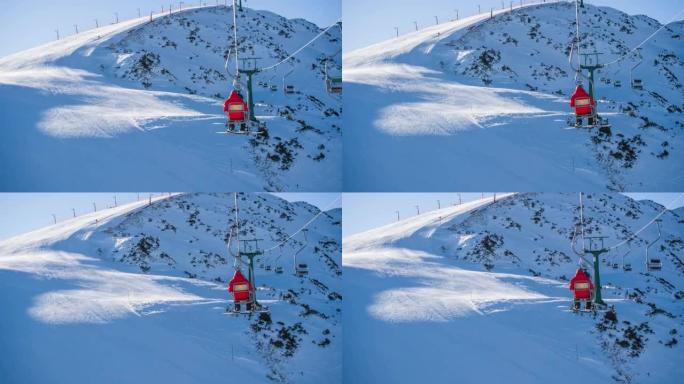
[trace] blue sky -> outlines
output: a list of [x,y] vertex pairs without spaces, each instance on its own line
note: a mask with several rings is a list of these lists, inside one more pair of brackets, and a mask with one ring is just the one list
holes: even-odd
[[[492,7],[501,7],[501,0],[432,0],[414,1],[376,0],[343,0],[344,33],[343,50],[347,52],[395,37],[394,27],[398,27],[401,34],[414,30],[414,21],[418,22],[419,26],[434,25],[436,15],[441,20],[454,19],[458,8],[460,17],[471,16],[477,13],[479,3],[482,10],[488,10]],[[668,21],[680,10],[684,9],[684,0],[655,0],[651,1],[637,0],[585,0],[586,3],[597,5],[614,7],[630,14],[645,14],[662,22]],[[509,4],[510,0],[505,0],[505,4]]]
[[[396,221],[396,211],[399,210],[401,219],[417,215],[415,205],[420,205],[421,212],[437,209],[437,200],[440,200],[441,205],[452,204],[458,201],[458,193],[343,193],[343,236],[361,232],[381,226]],[[631,193],[627,195],[638,200],[646,199],[655,201],[663,205],[667,205],[681,195],[681,193]],[[481,193],[461,193],[462,202],[470,201],[481,198]],[[677,201],[676,206],[667,206],[671,209],[684,206],[684,196]],[[485,196],[492,196],[492,193],[485,193]]]
[[[94,28],[96,17],[101,25],[113,22],[117,11],[121,20],[137,17],[139,7],[142,15],[149,15],[149,11],[161,12],[162,3],[166,11],[171,3],[176,10],[179,6],[179,1],[157,0],[33,0],[29,1],[2,1],[2,12],[0,12],[0,57],[40,45],[56,38],[55,29],[59,29],[62,35],[74,34],[74,24],[78,24],[80,30]],[[341,4],[339,0],[243,0],[243,4],[256,9],[266,9],[289,18],[304,18],[321,26],[327,26],[337,21],[341,15]],[[199,5],[199,0],[184,1],[184,7],[191,5]],[[207,5],[216,4],[216,0],[203,0]],[[219,0],[220,5],[226,0]],[[230,5],[232,0],[227,0]]]
[[[138,200],[138,193],[0,193],[0,240],[53,224],[52,214],[56,215],[58,221],[73,217],[72,208],[76,210],[76,215],[93,211],[93,203],[95,203],[98,210],[113,206],[115,195],[118,205]],[[327,207],[336,208],[341,206],[340,193],[280,193],[275,195],[290,201],[306,201],[322,209]],[[147,199],[150,193],[140,193],[140,199]]]

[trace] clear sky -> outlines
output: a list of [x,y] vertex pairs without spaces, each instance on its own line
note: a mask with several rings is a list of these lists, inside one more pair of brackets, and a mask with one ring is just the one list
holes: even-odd
[[[458,193],[343,193],[343,236],[347,236],[385,225],[395,221],[397,217],[396,211],[398,210],[402,219],[416,215],[417,211],[415,206],[419,205],[421,213],[438,208],[437,199],[443,207],[458,202]],[[675,205],[670,205],[671,202],[682,195],[681,193],[631,193],[627,195],[638,200],[653,200],[672,209],[684,206],[684,196],[679,199]],[[462,202],[470,201],[481,198],[482,193],[461,193]],[[485,197],[491,197],[493,193],[484,193]]]
[[[439,200],[441,207],[455,204],[459,202],[459,193],[344,193],[342,198],[343,204],[343,236],[347,236],[385,225],[397,220],[397,210],[401,219],[417,215],[416,205],[418,205],[421,213],[437,209]],[[460,193],[462,203],[482,198],[482,193]],[[485,193],[485,197],[491,197],[493,193]]]
[[[119,205],[135,201],[139,198],[137,193],[0,193],[0,240],[47,226],[53,224],[52,214],[56,215],[57,221],[73,217],[72,208],[76,210],[77,215],[87,212],[92,212],[94,202],[98,210],[114,206],[114,195]],[[341,206],[340,193],[280,193],[276,195],[289,201],[306,201],[322,209],[326,208],[330,209]],[[140,199],[145,199],[149,197],[149,193],[140,193]]]
[[[415,30],[414,21],[418,22],[419,26],[434,25],[436,15],[441,21],[455,18],[457,8],[460,17],[471,16],[478,12],[478,3],[483,11],[495,7],[501,8],[502,0],[414,0],[406,1],[384,0],[343,0],[343,15],[344,19],[343,50],[347,52],[395,37],[394,27],[398,27],[401,34]],[[662,22],[667,22],[680,10],[684,9],[684,0],[585,0],[586,3],[603,6],[610,6],[621,10],[629,14],[645,14]],[[511,1],[505,0],[507,6]]]
[[[118,12],[120,20],[138,17],[138,7],[143,15],[149,15],[150,11],[160,12],[163,4],[165,11],[171,3],[176,10],[179,6],[179,1],[156,0],[42,0],[20,1],[2,0],[0,4],[0,57],[40,45],[56,38],[55,29],[59,29],[62,36],[75,33],[74,24],[78,24],[80,30],[94,28],[96,18],[100,24],[112,23],[115,19],[115,12]],[[243,0],[243,4],[255,9],[265,9],[282,15],[289,18],[303,18],[315,23],[321,27],[331,25],[341,17],[341,0]],[[185,7],[191,5],[199,5],[200,0],[183,1]],[[216,4],[216,0],[203,0],[207,5]],[[226,0],[219,0],[219,4],[224,4]],[[233,0],[227,0],[230,5]]]

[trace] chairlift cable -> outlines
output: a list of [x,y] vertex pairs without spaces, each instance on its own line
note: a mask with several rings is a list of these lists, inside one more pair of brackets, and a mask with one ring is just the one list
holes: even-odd
[[264,71],[272,69],[284,63],[298,54],[303,50],[309,46],[318,39],[325,34],[331,29],[339,24],[343,20],[340,18],[333,24],[328,27],[316,36],[311,40],[281,61],[271,66],[260,69],[260,71]]
[[340,200],[340,195],[336,199],[329,204],[317,214],[291,235],[285,240],[278,244],[274,246],[263,251],[264,253],[269,252],[287,243],[288,242],[317,219],[317,218],[323,214],[331,207]]
[[239,45],[238,41],[237,22],[237,15],[236,0],[233,0],[233,23],[234,41],[234,45],[236,65],[236,70],[237,74],[236,77],[239,77]]
[[577,45],[578,63],[578,68],[581,67],[581,57],[580,53],[581,43],[580,20],[579,3],[579,2],[580,1],[576,1],[576,37],[575,37]]
[[235,221],[236,219],[236,230],[237,250],[237,254],[236,258],[238,265],[238,269],[241,269],[242,265],[242,263],[240,253],[240,242],[239,237],[240,231],[240,227],[238,211],[239,210],[238,205],[237,191],[234,195]]
[[682,13],[684,13],[684,9],[682,9],[671,19],[667,22],[663,24],[663,25],[635,47],[625,54],[610,62],[603,64],[603,66],[606,66],[614,64],[620,61],[626,57],[630,55],[640,48],[647,42],[673,22],[677,20]]
[[[650,221],[640,229],[631,236],[625,240],[615,245],[608,248],[610,250],[617,248],[634,239],[637,235],[643,231],[657,220],[667,212],[670,210],[666,206],[663,210]],[[684,196],[684,192],[668,204],[668,206],[672,206]]]

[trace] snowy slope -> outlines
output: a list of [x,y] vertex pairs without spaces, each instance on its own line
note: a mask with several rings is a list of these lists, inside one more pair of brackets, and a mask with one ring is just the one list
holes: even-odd
[[[651,250],[663,260],[662,272],[645,271],[645,244],[658,236],[654,225],[639,234],[632,242],[608,253],[601,262],[604,299],[615,309],[616,322],[607,313],[575,314],[569,310],[571,296],[566,284],[577,268],[577,258],[570,247],[573,230],[579,219],[577,194],[528,193],[483,200],[437,210],[344,239],[344,380],[357,383],[386,382],[453,382],[598,383],[621,382],[644,383],[676,383],[684,373],[681,363],[683,355],[681,334],[684,330],[684,244],[682,215],[669,211],[662,216],[662,238]],[[638,231],[663,209],[650,201],[638,202],[618,194],[589,194],[585,196],[585,227],[587,234],[606,234],[608,247]],[[631,272],[622,272],[623,258],[634,267]]]
[[[323,61],[329,59],[332,72],[340,69],[341,28],[333,28],[289,62],[255,76],[256,116],[267,124],[269,138],[259,140],[246,136],[224,135],[223,101],[231,89],[233,80],[224,67],[232,39],[232,8],[220,6],[188,9],[178,12],[123,22],[80,33],[46,45],[0,59],[0,112],[3,127],[0,139],[0,161],[15,164],[0,170],[0,190],[92,190],[95,184],[103,190],[141,189],[194,190],[339,190],[341,159],[341,100],[326,93]],[[320,28],[302,19],[289,20],[270,12],[246,9],[238,16],[240,56],[261,56],[260,66],[265,67],[279,62],[321,32]],[[286,96],[283,91],[284,82],[295,86],[296,94]],[[234,74],[234,54],[227,69]]]
[[[310,266],[310,275],[305,278],[294,277],[292,255],[305,244],[301,233],[281,248],[266,253],[257,263],[258,300],[269,308],[270,315],[237,316],[224,313],[229,302],[226,282],[233,274],[233,260],[226,250],[227,230],[233,223],[232,194],[188,194],[159,199],[151,205],[141,202],[93,213],[1,242],[0,247],[0,341],[0,383],[148,382],[197,383],[234,381],[256,383],[300,383],[341,382],[341,210],[325,211],[309,227],[306,245],[299,258]],[[321,211],[307,203],[291,203],[267,194],[239,194],[242,235],[263,238],[261,246],[270,249]],[[276,265],[285,268],[282,274],[275,273]]]
[[[569,106],[569,96],[575,88],[574,72],[567,61],[575,34],[575,3],[558,2],[495,11],[492,19],[488,13],[437,25],[349,53],[344,58],[345,102],[346,146],[355,148],[345,158],[345,186],[351,190],[420,190],[509,190],[517,186],[524,190],[682,190],[684,180],[680,175],[684,155],[681,151],[684,102],[683,22],[671,23],[645,44],[637,57],[636,53],[599,71],[596,82],[601,112],[614,125],[611,132],[568,128],[573,113]],[[582,52],[602,51],[601,63],[612,61],[636,46],[661,27],[658,22],[643,16],[630,16],[612,8],[588,6],[582,11],[583,39]],[[644,91],[638,91],[630,88],[630,68],[643,59],[643,63],[634,71],[634,76],[644,80]],[[441,172],[441,166],[450,167],[446,178]]]

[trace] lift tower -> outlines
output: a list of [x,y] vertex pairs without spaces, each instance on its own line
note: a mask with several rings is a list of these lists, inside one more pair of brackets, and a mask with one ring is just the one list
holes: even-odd
[[604,240],[608,236],[587,236],[585,239],[589,240],[588,249],[585,244],[584,252],[592,254],[593,258],[594,276],[594,287],[595,291],[594,298],[594,303],[599,306],[605,306],[605,302],[602,300],[599,265],[600,256],[604,253],[610,252],[604,245]]
[[587,70],[589,74],[589,93],[592,99],[596,100],[595,96],[594,87],[594,72],[604,66],[599,63],[599,55],[602,55],[603,53],[594,52],[592,53],[582,53],[581,55],[583,58],[583,64],[579,65],[582,70]]
[[[248,279],[254,290],[256,290],[255,278],[254,273],[254,259],[261,256],[264,252],[260,250],[258,242],[263,240],[262,239],[258,239],[250,239],[240,240],[240,256],[247,257],[248,261]],[[255,308],[259,306],[256,300],[256,295],[252,294],[253,296],[251,301],[255,304]]]
[[238,72],[247,76],[248,99],[249,113],[249,120],[256,122],[258,121],[255,116],[254,111],[253,86],[253,76],[261,70],[257,66],[257,61],[261,59],[257,57],[248,57],[246,58],[239,58],[241,64],[239,69],[238,67]]

